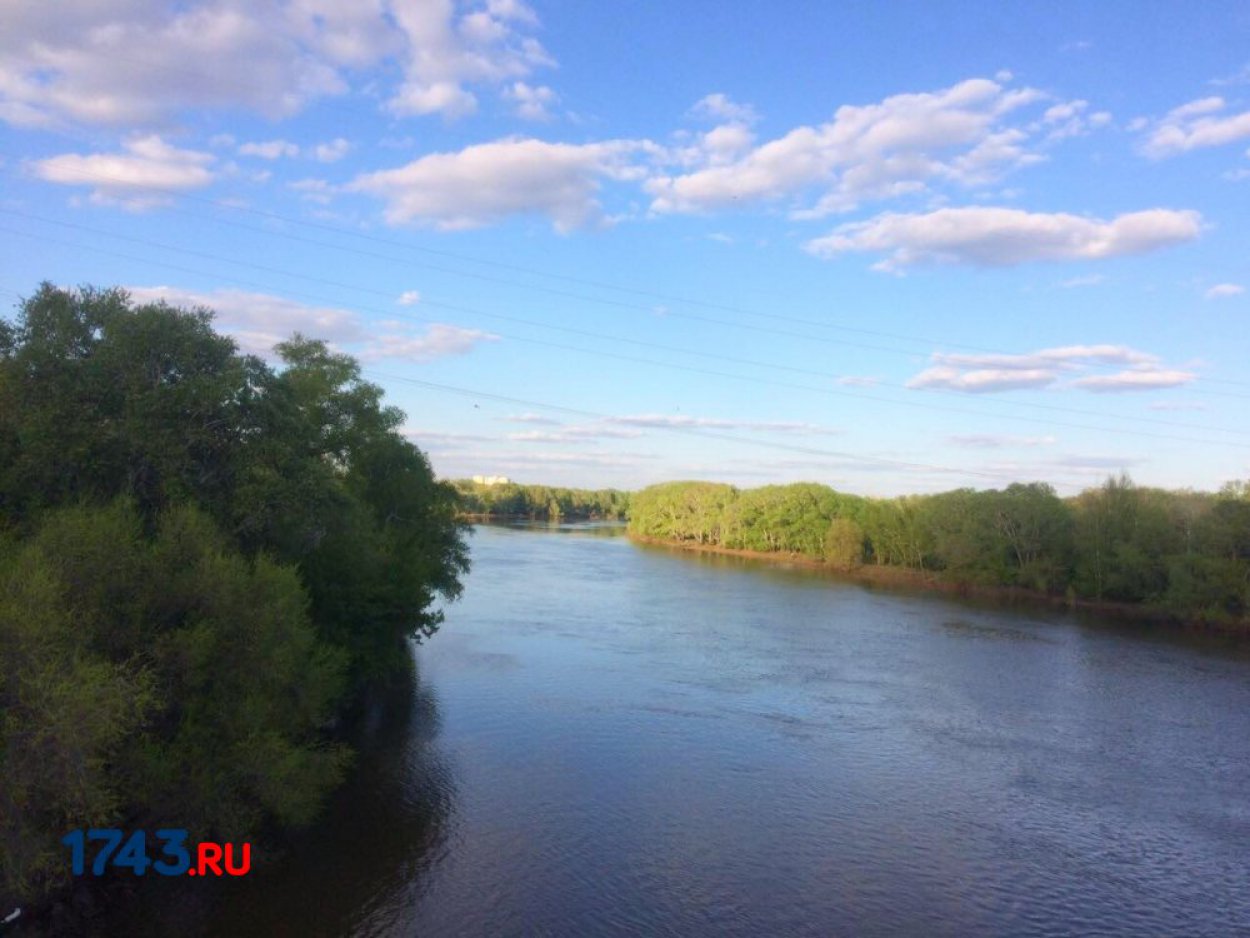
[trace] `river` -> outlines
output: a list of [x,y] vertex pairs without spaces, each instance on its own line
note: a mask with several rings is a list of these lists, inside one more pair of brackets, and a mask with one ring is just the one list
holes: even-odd
[[[240,936],[744,935],[1225,935],[1250,933],[1250,656],[1230,643],[1079,621],[1066,613],[971,605],[936,596],[885,592],[782,566],[639,546],[594,525],[532,530],[481,526],[472,537],[473,572],[441,631],[417,651],[417,683],[398,712],[365,728],[358,767],[317,826],[288,843],[286,855],[229,884],[181,884],[213,899],[180,907],[179,932],[192,915],[209,934]],[[155,913],[138,932],[163,928]]]

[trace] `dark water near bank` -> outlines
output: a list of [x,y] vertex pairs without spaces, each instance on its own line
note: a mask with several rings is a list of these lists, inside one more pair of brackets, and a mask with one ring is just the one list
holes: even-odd
[[195,918],[212,934],[237,936],[530,935],[1229,935],[1250,933],[1250,657],[1214,642],[1138,635],[1053,614],[962,605],[939,597],[876,592],[805,572],[634,546],[622,537],[482,527],[473,538],[474,571],[442,632],[418,652],[419,681],[398,716],[370,727],[357,772],[317,829],[291,842],[288,857],[181,911],[179,932]]

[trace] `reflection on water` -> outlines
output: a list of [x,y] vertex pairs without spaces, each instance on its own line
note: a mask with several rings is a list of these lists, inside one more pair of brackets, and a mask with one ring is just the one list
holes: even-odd
[[[183,913],[221,935],[855,935],[1225,935],[1250,933],[1250,677],[1246,649],[1203,639],[1090,626],[1064,613],[1024,611],[870,590],[821,576],[739,560],[644,549],[594,529],[521,530],[493,525],[475,530],[473,574],[441,633],[417,651],[421,678],[396,719],[377,717],[362,740],[360,765],[317,829],[291,841],[286,857]],[[165,922],[153,934],[185,934]]]
[[388,922],[401,920],[405,907],[419,900],[426,871],[445,856],[456,794],[454,771],[436,745],[441,721],[434,689],[414,672],[412,681],[400,682],[384,697],[375,701],[353,726],[349,738],[358,755],[347,783],[332,796],[322,819],[313,827],[256,852],[257,866],[246,878],[215,881],[176,882],[153,877],[135,900],[93,928],[94,934],[144,936],[231,936],[240,935],[303,936],[389,933]]

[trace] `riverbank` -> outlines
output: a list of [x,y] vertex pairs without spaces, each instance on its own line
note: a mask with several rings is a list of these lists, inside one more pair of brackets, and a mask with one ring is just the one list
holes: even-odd
[[1141,624],[1186,630],[1250,636],[1250,621],[1224,622],[1208,619],[1179,617],[1166,610],[1137,604],[1083,599],[1012,586],[999,586],[942,579],[940,573],[881,565],[862,565],[848,569],[841,569],[806,555],[792,552],[771,552],[729,548],[686,541],[670,541],[631,533],[627,536],[636,543],[682,551],[733,557],[803,569],[867,587],[899,591],[934,592],[965,599],[984,600],[1008,606],[1027,606],[1061,608],[1103,616],[1120,622],[1133,621]]

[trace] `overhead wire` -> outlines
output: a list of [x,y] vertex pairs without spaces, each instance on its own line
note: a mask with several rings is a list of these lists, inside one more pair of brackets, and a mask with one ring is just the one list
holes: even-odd
[[[501,337],[513,341],[645,365],[825,395],[872,401],[888,405],[997,418],[1049,426],[1057,426],[1145,438],[1250,449],[1250,443],[1187,437],[1114,427],[1095,426],[1048,419],[990,414],[972,409],[921,401],[901,400],[851,391],[797,384],[754,376],[741,375],[596,349],[567,345],[529,337],[500,333]],[[67,246],[213,278],[219,281],[269,290],[275,289],[272,285],[238,278],[225,278],[218,274],[136,256],[105,248],[67,241],[33,233],[0,227],[1,232]],[[318,277],[281,270],[254,263],[229,259],[208,253],[110,233],[111,236],[165,249],[287,276],[365,292],[383,293],[369,288],[355,287]],[[430,318],[357,306],[359,310],[427,325],[434,323]],[[305,292],[285,290],[321,303],[332,302]],[[463,307],[458,307],[461,311],[476,312]],[[615,337],[601,336],[610,340]]]
[[[424,298],[421,305],[569,334],[684,355],[808,375],[828,379],[830,374],[800,367],[674,346],[566,326]],[[391,293],[378,289],[281,269],[144,238],[140,238],[81,224],[0,207],[0,212],[54,225],[211,260],[357,292],[391,298]],[[1235,435],[1244,435],[1249,431],[1134,415],[1113,416],[1086,409],[1032,402],[1016,401],[1007,404],[1032,409],[1132,422]],[[1000,420],[1007,415],[964,407],[954,407],[915,401],[906,402],[864,393],[773,382],[768,380],[705,370],[704,373],[741,380],[754,380],[794,389],[809,390],[830,395],[993,417]],[[1107,428],[1009,415],[1012,419],[1057,426],[1121,433],[1134,433],[1120,428]],[[608,354],[599,349],[590,350],[549,343],[554,347],[594,354]],[[391,311],[371,310],[391,318],[410,319],[416,318]],[[513,335],[507,338],[519,341],[542,344],[541,340]],[[907,386],[884,382],[883,386],[907,390]],[[14,232],[20,236],[43,237],[32,233]],[[956,392],[939,392],[947,396],[963,397]],[[1206,440],[1192,440],[1196,442],[1215,442]]]

